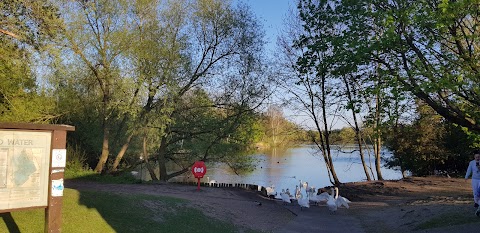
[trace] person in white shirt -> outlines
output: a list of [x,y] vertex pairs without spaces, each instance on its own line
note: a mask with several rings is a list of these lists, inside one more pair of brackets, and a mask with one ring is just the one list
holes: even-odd
[[480,180],[480,153],[477,149],[473,152],[474,156],[474,160],[470,161],[467,170],[465,177],[467,181],[471,174],[472,178],[472,179],[471,183],[473,192],[474,200],[474,207],[478,208],[475,214],[480,217],[480,206],[479,208],[480,200],[480,194],[479,190]]

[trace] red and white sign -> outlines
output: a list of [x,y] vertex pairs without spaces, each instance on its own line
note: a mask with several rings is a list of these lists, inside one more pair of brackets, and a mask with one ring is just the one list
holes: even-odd
[[192,172],[195,178],[203,178],[207,171],[207,169],[204,162],[202,161],[196,161],[192,167]]

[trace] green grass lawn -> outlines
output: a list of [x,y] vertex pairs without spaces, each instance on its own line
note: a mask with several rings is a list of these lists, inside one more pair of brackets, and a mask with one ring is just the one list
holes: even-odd
[[[120,195],[103,192],[87,191],[80,191],[69,189],[65,189],[64,193],[62,213],[62,231],[67,233],[82,232],[88,233],[97,232],[105,233],[106,232],[234,232],[238,229],[231,224],[207,217],[201,211],[189,207],[189,201],[175,198],[144,195],[134,195],[126,194]],[[21,232],[35,233],[44,231],[44,209],[36,209],[34,210],[11,212],[12,218],[5,214],[0,215],[0,232],[8,232],[13,229],[17,228]]]

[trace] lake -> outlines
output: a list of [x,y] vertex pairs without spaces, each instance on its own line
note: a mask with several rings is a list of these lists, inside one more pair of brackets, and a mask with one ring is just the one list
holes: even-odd
[[[274,185],[277,190],[289,188],[291,192],[295,189],[295,185],[299,184],[299,180],[306,181],[312,186],[317,188],[331,185],[322,155],[318,151],[314,145],[305,145],[293,148],[282,151],[271,151],[254,155],[259,161],[256,170],[246,175],[237,175],[229,170],[225,165],[207,165],[207,173],[201,181],[215,180],[219,183],[239,183],[254,184],[264,186]],[[344,148],[340,150],[332,150],[332,156],[336,172],[340,182],[353,182],[367,180],[359,157],[359,152],[352,152],[353,148]],[[395,180],[402,178],[401,172],[396,170],[386,168],[382,166],[382,174],[384,179]],[[366,154],[366,162],[371,165],[373,170],[375,170],[373,153],[369,163],[368,154]],[[382,151],[384,157],[392,156],[388,150]]]

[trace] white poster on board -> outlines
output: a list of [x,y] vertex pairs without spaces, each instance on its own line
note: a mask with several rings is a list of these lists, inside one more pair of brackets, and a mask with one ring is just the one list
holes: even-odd
[[52,166],[50,167],[65,167],[66,165],[66,149],[53,149],[52,152]]
[[64,184],[63,179],[58,179],[60,180],[52,180],[52,186],[51,195],[52,197],[56,197],[63,196]]

